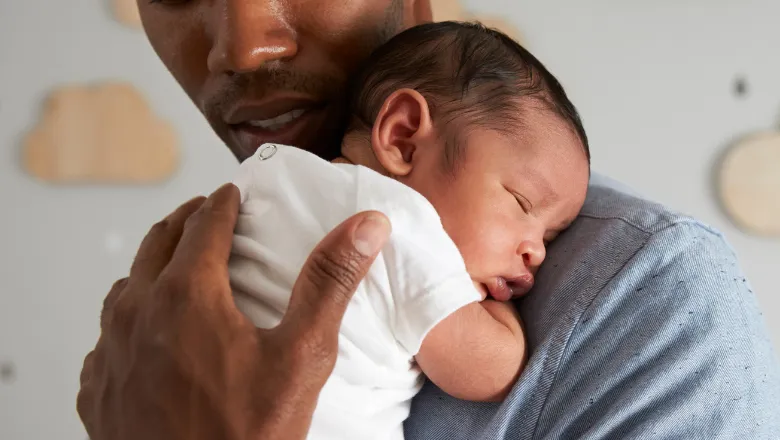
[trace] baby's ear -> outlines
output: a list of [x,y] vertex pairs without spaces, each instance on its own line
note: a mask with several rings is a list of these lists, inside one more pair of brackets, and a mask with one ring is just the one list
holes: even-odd
[[372,147],[379,162],[392,176],[406,176],[411,172],[415,164],[415,155],[420,147],[431,140],[435,135],[427,101],[420,93],[412,89],[405,88],[395,91],[385,101],[375,121],[372,132]]

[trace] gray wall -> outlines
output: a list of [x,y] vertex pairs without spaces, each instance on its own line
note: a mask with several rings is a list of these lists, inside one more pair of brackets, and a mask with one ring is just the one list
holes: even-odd
[[[142,33],[114,24],[102,0],[70,0],[0,1],[0,146],[0,294],[0,363],[12,361],[17,370],[12,384],[0,384],[0,439],[9,440],[54,438],[83,439],[85,435],[74,409],[81,361],[98,337],[98,317],[103,297],[114,280],[126,274],[135,249],[147,227],[192,195],[208,192],[231,177],[235,163],[152,52]],[[649,197],[697,216],[723,231],[736,249],[758,295],[776,341],[780,341],[780,301],[774,277],[780,265],[780,242],[749,237],[735,229],[719,211],[710,191],[710,166],[726,141],[748,131],[780,126],[780,60],[778,56],[780,1],[690,0],[684,2],[592,1],[540,2],[509,0],[470,0],[472,7],[508,16],[522,28],[528,46],[558,75],[581,110],[592,141],[595,169],[627,183]],[[130,188],[53,187],[33,181],[21,171],[19,145],[25,131],[34,125],[43,96],[55,85],[119,78],[132,81],[146,94],[159,115],[176,123],[183,146],[183,167],[173,179],[161,186]],[[746,75],[751,95],[738,101],[731,92],[735,75]]]

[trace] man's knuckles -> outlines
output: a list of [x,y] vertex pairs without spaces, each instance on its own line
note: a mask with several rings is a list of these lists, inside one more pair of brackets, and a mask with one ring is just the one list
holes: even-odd
[[158,236],[167,232],[169,228],[171,223],[170,216],[169,216],[153,224],[148,233],[149,236]]
[[334,296],[334,300],[346,303],[351,298],[351,293],[357,286],[361,280],[361,275],[365,258],[356,251],[343,249],[336,251],[315,251],[311,256],[310,263],[305,269],[304,275],[308,277],[312,286],[320,286],[322,293]]
[[100,321],[101,329],[105,328],[108,320],[113,312],[114,305],[121,295],[128,283],[128,278],[123,278],[116,281],[112,286],[109,292],[103,302],[103,306],[101,312]]
[[103,331],[106,332],[111,340],[116,342],[123,341],[128,341],[138,320],[139,308],[136,302],[138,300],[130,295],[124,295],[116,300],[104,321],[104,326]]
[[93,373],[95,352],[94,350],[88,353],[85,358],[83,363],[82,368],[80,375],[80,383],[82,386],[89,380]]

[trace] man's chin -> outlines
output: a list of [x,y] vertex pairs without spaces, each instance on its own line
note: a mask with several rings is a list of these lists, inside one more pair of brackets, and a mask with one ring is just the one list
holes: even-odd
[[244,124],[231,125],[227,127],[227,133],[225,141],[238,160],[242,161],[252,156],[260,146],[266,143],[274,143],[298,147],[310,152],[326,160],[332,160],[340,155],[340,148],[344,130],[335,127],[343,127],[343,124],[325,120],[325,114],[312,114],[302,116],[288,125],[275,130],[269,130]]

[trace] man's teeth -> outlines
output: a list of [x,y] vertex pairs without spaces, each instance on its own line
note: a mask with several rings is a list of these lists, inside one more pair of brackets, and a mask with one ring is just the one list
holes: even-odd
[[246,122],[251,126],[273,131],[278,130],[301,116],[307,110],[301,109],[296,109],[271,119],[261,120],[251,120]]

